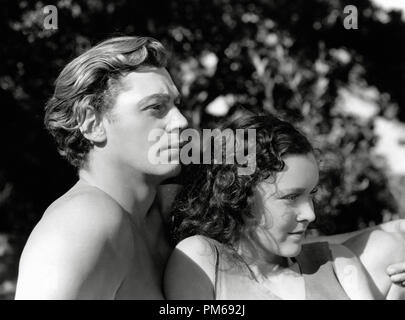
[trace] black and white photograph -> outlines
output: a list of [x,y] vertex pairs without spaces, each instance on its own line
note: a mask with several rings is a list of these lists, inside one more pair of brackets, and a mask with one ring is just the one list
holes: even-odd
[[405,300],[405,0],[110,0],[1,0],[0,137],[0,300],[154,300],[157,304],[147,312],[166,317],[227,316],[242,318],[252,312],[248,300]]

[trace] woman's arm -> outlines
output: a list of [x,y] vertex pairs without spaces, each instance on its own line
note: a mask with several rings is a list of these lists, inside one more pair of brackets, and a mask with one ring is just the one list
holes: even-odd
[[344,242],[343,245],[352,251],[360,260],[366,271],[371,282],[370,286],[377,290],[378,294],[383,298],[390,299],[405,299],[405,288],[402,287],[392,282],[386,271],[388,266],[405,260],[405,243],[401,237],[394,233],[389,233],[379,230],[364,232]]
[[333,259],[333,267],[336,275],[342,287],[351,300],[367,300],[382,299],[384,298],[374,284],[374,283],[360,260],[353,252],[343,245],[337,244],[329,244]]
[[211,244],[203,236],[193,236],[182,241],[177,245],[167,264],[164,277],[164,292],[167,299],[172,300],[213,300],[215,297],[214,291],[215,275],[216,253]]
[[[335,244],[340,244],[346,241],[363,233],[368,233],[375,230],[379,230],[384,231],[390,233],[397,233],[405,239],[405,219],[401,219],[388,222],[375,226],[352,232],[327,236],[317,236],[307,237],[305,241],[306,243],[327,241],[328,243]],[[403,269],[405,271],[405,265]]]
[[[323,241],[327,241],[331,244],[339,244],[362,235],[363,234],[367,234],[373,231],[378,231],[378,230],[386,232],[395,236],[396,238],[401,239],[401,237],[405,243],[405,219],[400,219],[381,224],[373,227],[371,227],[353,232],[328,236],[313,237],[309,237],[304,241],[307,243]],[[390,276],[391,281],[397,285],[405,287],[405,260],[398,263],[395,263],[387,267],[386,273]]]

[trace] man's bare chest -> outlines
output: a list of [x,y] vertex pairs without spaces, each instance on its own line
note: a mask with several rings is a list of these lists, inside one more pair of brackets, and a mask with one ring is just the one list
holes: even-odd
[[139,234],[134,241],[134,253],[130,260],[127,275],[117,291],[115,298],[118,299],[164,299],[162,288],[162,284],[165,267],[172,250],[167,239],[164,234],[158,237],[151,238],[144,234]]

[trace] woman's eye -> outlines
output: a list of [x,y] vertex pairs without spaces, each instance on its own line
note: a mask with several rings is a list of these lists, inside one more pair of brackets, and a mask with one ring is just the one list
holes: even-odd
[[299,199],[297,198],[301,195],[297,194],[289,194],[291,195],[287,195],[283,197],[284,200],[288,200],[293,201],[297,199]]
[[314,196],[315,196],[318,191],[318,187],[314,188],[311,192],[311,195]]

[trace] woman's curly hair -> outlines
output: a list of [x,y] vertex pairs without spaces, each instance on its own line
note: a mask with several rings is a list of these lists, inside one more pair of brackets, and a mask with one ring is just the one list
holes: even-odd
[[[256,169],[252,175],[238,175],[238,169],[241,165],[234,160],[234,164],[205,164],[185,167],[183,190],[178,194],[171,213],[171,231],[175,243],[194,235],[202,235],[218,241],[232,248],[244,236],[256,243],[254,231],[260,222],[260,218],[254,215],[252,209],[255,187],[261,182],[273,176],[277,172],[282,171],[284,167],[283,157],[290,155],[313,153],[313,149],[308,139],[289,123],[270,115],[255,115],[237,119],[225,125],[220,129],[232,129],[234,133],[236,129],[254,129],[256,133]],[[246,152],[248,148],[247,143],[236,143]]]
[[61,72],[55,83],[55,90],[53,95],[46,104],[44,122],[46,127],[56,141],[59,153],[64,157],[74,166],[80,168],[84,164],[86,157],[92,146],[90,142],[82,135],[80,128],[85,119],[88,108],[92,108],[97,112],[101,114],[109,110],[114,103],[118,91],[120,78],[127,73],[144,66],[165,67],[168,59],[168,53],[161,43],[150,37],[115,37],[107,40],[90,49],[69,63]]

